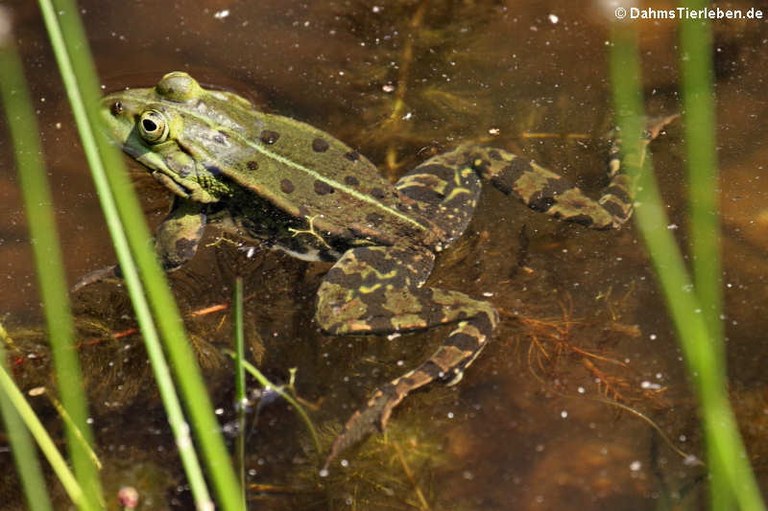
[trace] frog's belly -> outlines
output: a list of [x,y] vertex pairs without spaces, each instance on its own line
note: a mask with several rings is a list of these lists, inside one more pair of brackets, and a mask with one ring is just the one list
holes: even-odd
[[338,260],[345,251],[360,244],[331,237],[323,237],[313,229],[311,225],[302,225],[284,218],[276,218],[274,214],[266,215],[261,215],[254,219],[234,215],[227,209],[210,213],[207,220],[207,224],[214,224],[219,228],[224,231],[274,250],[280,250],[297,259],[314,262],[319,261],[332,262]]

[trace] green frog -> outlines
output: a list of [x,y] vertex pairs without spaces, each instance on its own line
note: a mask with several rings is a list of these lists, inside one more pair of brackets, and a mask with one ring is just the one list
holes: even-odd
[[172,208],[156,232],[156,250],[166,270],[176,270],[196,254],[206,224],[218,224],[243,236],[305,260],[334,262],[317,291],[315,320],[322,330],[332,335],[391,334],[412,332],[450,324],[453,328],[429,359],[374,391],[366,405],[352,415],[330,449],[329,460],[376,430],[383,430],[394,408],[412,391],[436,381],[454,385],[489,342],[500,318],[492,304],[456,291],[426,285],[437,253],[449,248],[465,231],[479,200],[483,182],[517,198],[534,210],[595,229],[617,228],[626,222],[632,211],[629,177],[622,173],[618,152],[610,153],[608,184],[599,200],[592,200],[559,175],[502,149],[467,144],[428,159],[393,184],[382,177],[375,166],[359,152],[321,130],[291,118],[260,112],[238,94],[204,88],[187,73],[173,72],[164,76],[155,87],[125,90],[104,97],[102,107],[109,133],[125,152],[147,167],[152,175],[174,194]]

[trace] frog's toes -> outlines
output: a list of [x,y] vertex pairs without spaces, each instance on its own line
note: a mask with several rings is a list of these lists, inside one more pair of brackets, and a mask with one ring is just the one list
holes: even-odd
[[390,397],[385,395],[382,390],[378,390],[369,401],[365,408],[355,412],[346,423],[341,433],[335,438],[325,462],[323,469],[327,470],[330,464],[342,452],[360,443],[371,434],[383,431],[394,406]]
[[108,267],[93,271],[84,276],[78,280],[71,289],[73,293],[98,282],[122,279],[122,275],[118,265],[114,265]]
[[333,443],[329,454],[325,461],[324,470],[328,469],[329,465],[342,452],[360,443],[371,434],[384,431],[394,408],[400,403],[412,388],[422,386],[430,379],[417,370],[412,371],[377,389],[363,408],[357,411],[348,419],[342,431],[336,438]]

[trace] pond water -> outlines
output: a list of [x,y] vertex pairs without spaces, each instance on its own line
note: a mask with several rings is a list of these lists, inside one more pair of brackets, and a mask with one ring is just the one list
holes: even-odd
[[[429,284],[489,299],[503,317],[493,341],[455,387],[433,386],[407,399],[397,410],[387,432],[344,454],[327,478],[318,478],[311,442],[298,417],[283,403],[265,396],[249,426],[247,456],[249,499],[252,509],[467,510],[632,510],[705,507],[704,469],[682,455],[703,456],[695,406],[671,324],[644,249],[634,228],[603,232],[562,224],[488,189],[464,238],[439,258]],[[333,134],[372,159],[389,178],[395,178],[429,155],[469,139],[509,149],[566,175],[595,197],[604,183],[605,135],[612,125],[608,56],[609,21],[596,3],[560,1],[350,1],[237,0],[108,2],[92,0],[78,2],[105,90],[152,85],[168,70],[185,70],[204,83],[235,90],[271,111],[301,119]],[[374,388],[421,362],[447,334],[445,328],[390,340],[383,336],[345,338],[322,335],[313,321],[314,294],[328,265],[300,262],[279,253],[258,251],[251,257],[213,231],[200,255],[171,278],[225,425],[231,418],[230,368],[220,350],[231,345],[227,309],[193,314],[229,302],[234,275],[245,276],[248,335],[252,355],[272,381],[287,382],[289,368],[297,368],[296,387],[327,442]],[[765,373],[768,224],[768,155],[767,30],[764,22],[715,22],[718,144],[721,172],[728,364],[735,404],[760,481],[767,488],[768,387]],[[123,288],[100,282],[73,296],[98,445],[109,490],[129,483],[144,495],[144,509],[190,509],[191,504],[156,395]],[[19,44],[37,106],[70,282],[115,261],[40,17],[33,2],[13,1]],[[46,383],[48,375],[30,246],[4,123],[0,123],[0,179],[0,313],[12,334],[39,357],[16,370],[23,386]],[[641,23],[644,92],[651,116],[679,112],[677,34],[671,21]],[[655,168],[677,238],[686,244],[684,133],[679,121],[652,145]],[[131,166],[151,224],[159,223],[169,199],[136,163]],[[18,508],[11,478],[5,475],[0,509]],[[10,468],[11,458],[3,449],[0,464]]]

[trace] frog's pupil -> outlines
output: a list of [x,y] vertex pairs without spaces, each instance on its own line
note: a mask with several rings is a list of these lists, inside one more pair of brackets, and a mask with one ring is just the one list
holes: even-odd
[[158,128],[157,124],[151,120],[147,119],[142,120],[142,125],[145,131],[149,133],[156,131]]

